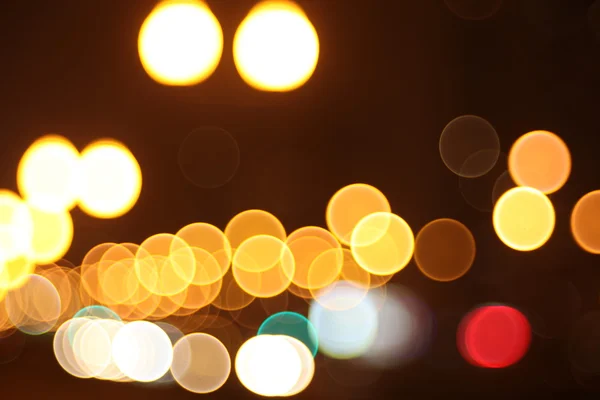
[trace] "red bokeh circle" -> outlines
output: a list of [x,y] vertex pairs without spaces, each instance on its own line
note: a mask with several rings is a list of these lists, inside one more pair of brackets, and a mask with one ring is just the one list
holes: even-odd
[[521,360],[526,353],[531,342],[531,327],[527,318],[518,310],[509,306],[497,305],[480,307],[466,315],[461,322],[457,334],[457,345],[462,356],[470,363],[476,366],[486,368],[503,368],[514,364]]

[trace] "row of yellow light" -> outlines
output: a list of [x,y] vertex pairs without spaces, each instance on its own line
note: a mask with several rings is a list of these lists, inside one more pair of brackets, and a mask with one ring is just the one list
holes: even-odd
[[[295,3],[285,0],[267,0],[255,5],[238,28],[233,41],[233,55],[238,72],[245,82],[256,89],[270,91],[290,91],[302,86],[312,75],[316,67],[319,54],[319,40],[315,29],[301,8]],[[207,79],[217,69],[223,50],[223,33],[218,20],[202,0],[167,0],[159,3],[146,19],[141,28],[138,43],[139,54],[143,67],[152,78],[161,84],[182,86],[197,84]]]

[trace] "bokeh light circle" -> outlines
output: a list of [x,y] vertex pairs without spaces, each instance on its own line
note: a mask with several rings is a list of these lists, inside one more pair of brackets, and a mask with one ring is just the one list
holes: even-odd
[[158,326],[152,323],[144,321],[135,321],[124,325],[115,335],[112,342],[112,357],[117,367],[128,377],[136,381],[143,382],[151,382],[160,379],[170,369],[173,359],[173,348],[168,335]]
[[579,246],[586,251],[593,254],[600,254],[600,189],[589,193],[580,198],[573,209],[570,222],[572,235]]
[[490,171],[497,162],[500,152],[500,143],[498,135],[493,126],[483,118],[472,115],[464,115],[456,118],[447,124],[443,130],[439,142],[439,151],[443,162],[454,174],[468,178],[476,178],[484,175]]
[[240,383],[250,391],[261,396],[273,397],[282,396],[294,389],[302,374],[302,360],[292,343],[283,336],[277,335],[262,335],[252,337],[241,346],[236,355],[235,362],[235,371]]
[[414,254],[415,262],[423,274],[434,280],[445,282],[456,280],[466,274],[471,267],[475,259],[476,249],[475,240],[469,229],[461,222],[451,219],[444,218],[430,222],[420,230],[415,239],[415,250]]
[[[322,293],[317,300],[311,303],[308,318],[317,331],[320,351],[330,357],[338,359],[349,359],[358,357],[366,353],[376,338],[378,319],[377,305],[372,298],[365,296],[363,291],[352,284],[342,281],[338,281],[333,289]],[[350,303],[351,307],[345,307],[344,303]]]
[[301,360],[302,367],[300,376],[293,388],[282,396],[287,397],[292,397],[302,392],[310,385],[315,373],[315,361],[313,355],[308,347],[301,341],[294,337],[283,335],[286,340],[293,345]]
[[31,208],[13,192],[6,190],[0,190],[0,262],[17,258],[31,253],[31,246],[34,233],[34,222],[31,213]]
[[551,201],[540,191],[530,187],[520,186],[506,191],[496,203],[493,214],[493,224],[497,235],[504,244],[513,249],[521,251],[532,251],[544,245],[552,235],[555,224],[555,212]]
[[82,151],[80,165],[81,169],[79,187],[79,206],[86,213],[97,218],[115,218],[126,214],[135,204],[140,196],[142,185],[142,175],[140,167],[136,159],[130,151],[122,144],[112,140],[103,140],[92,143]]
[[231,371],[231,360],[228,352],[223,343],[213,336],[203,333],[194,333],[185,336],[178,341],[173,348],[173,362],[171,368],[171,372],[175,380],[180,386],[189,391],[195,393],[210,393],[215,391],[225,384]]
[[571,157],[569,149],[562,139],[554,133],[543,131],[533,131],[522,136],[512,145],[508,158],[508,169],[514,182],[521,186],[528,186],[539,190],[544,193],[548,194],[558,191],[567,181],[571,171]]
[[352,254],[357,264],[370,273],[376,275],[388,275],[396,273],[403,269],[410,261],[413,255],[414,247],[414,235],[410,227],[405,220],[395,214],[387,212],[377,212],[364,217],[356,226],[352,233],[351,246]]
[[357,224],[365,217],[376,212],[391,212],[391,207],[385,195],[379,190],[371,185],[363,184],[351,184],[340,189],[333,195],[328,204],[326,211],[326,220],[328,229],[335,235],[342,244],[346,245],[350,245],[352,238],[352,234]]
[[79,153],[72,143],[63,137],[54,135],[47,135],[35,141],[26,151],[22,157],[17,170],[17,181],[19,192],[28,203],[41,210],[49,212],[59,212],[73,208],[77,202],[79,179]]
[[233,45],[233,52],[235,64],[240,75],[247,84],[259,90],[272,91],[290,91],[298,88],[308,81],[316,68],[319,56],[319,38],[314,27],[300,7],[291,1],[269,0],[260,3],[254,7],[240,25],[235,33]]
[[181,144],[178,154],[178,162],[181,170],[186,179],[196,186],[203,188],[216,188],[224,185],[232,179],[238,169],[240,161],[240,152],[237,142],[230,133],[220,128],[201,128],[190,132]]
[[[375,340],[361,359],[369,366],[386,369],[402,366],[414,361],[425,354],[432,342],[434,329],[434,315],[427,306],[414,292],[403,286],[391,284],[386,287],[386,297],[379,311],[377,332]],[[370,292],[367,296],[373,296],[375,292]]]
[[304,316],[298,313],[289,311],[283,311],[269,316],[259,327],[257,335],[265,334],[272,335],[284,335],[296,338],[302,342],[311,352],[313,356],[316,356],[319,347],[318,334],[313,324]]
[[204,2],[193,0],[168,0],[159,3],[146,19],[141,27],[138,40],[138,50],[141,62],[145,70],[152,79],[164,85],[184,86],[197,84],[207,79],[216,69],[222,56],[223,46],[223,33],[218,20]]
[[459,350],[465,359],[474,365],[486,368],[503,368],[514,364],[523,358],[529,348],[531,340],[531,327],[526,317],[521,312],[514,308],[501,305],[482,306],[470,313],[462,320],[457,333],[457,342]]

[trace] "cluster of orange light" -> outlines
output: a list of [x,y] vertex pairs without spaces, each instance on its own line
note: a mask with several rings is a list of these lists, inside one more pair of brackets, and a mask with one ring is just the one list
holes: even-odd
[[[151,236],[141,243],[104,243],[90,249],[78,267],[62,259],[72,241],[72,224],[68,211],[77,203],[98,216],[121,215],[132,207],[141,191],[141,173],[133,156],[119,143],[103,141],[90,146],[80,155],[66,139],[51,135],[35,142],[26,152],[19,167],[18,183],[24,199],[9,191],[0,192],[0,233],[3,239],[0,255],[0,286],[3,299],[0,303],[0,335],[5,338],[17,329],[35,335],[57,331],[74,323],[73,316],[82,308],[103,305],[115,313],[117,325],[96,327],[96,318],[89,318],[79,328],[86,332],[78,348],[81,354],[70,356],[76,360],[75,376],[94,377],[119,381],[156,381],[172,367],[177,341],[170,342],[168,353],[161,361],[165,371],[146,371],[149,375],[137,375],[129,359],[109,359],[97,373],[88,373],[99,352],[87,353],[81,349],[103,345],[92,340],[111,340],[121,335],[122,346],[128,348],[138,341],[133,334],[154,335],[148,327],[126,328],[124,321],[167,320],[173,329],[182,334],[219,325],[218,309],[235,314],[259,299],[278,298],[289,293],[308,302],[318,301],[342,280],[367,293],[383,286],[413,260],[423,274],[440,283],[455,280],[467,273],[475,261],[476,241],[468,228],[457,220],[444,218],[427,223],[415,237],[409,224],[393,211],[384,193],[368,184],[351,184],[334,193],[325,212],[327,229],[308,225],[289,233],[275,215],[263,210],[246,210],[234,216],[223,230],[204,222],[190,223],[174,234],[162,233]],[[553,205],[547,195],[560,189],[570,176],[571,162],[569,150],[561,139],[551,132],[535,131],[517,139],[508,156],[508,170],[517,186],[502,193],[495,203],[492,221],[498,237],[508,246],[519,251],[531,251],[543,245],[551,236],[555,221]],[[492,136],[490,126],[477,117],[461,117],[445,129],[439,144],[443,161],[454,172],[475,179],[488,173],[499,158],[499,142]],[[589,252],[600,253],[597,217],[600,212],[600,191],[586,194],[575,206],[570,223],[576,243]],[[222,350],[223,343],[211,337],[198,339],[226,359],[234,348]],[[230,364],[222,363],[224,380],[210,389],[194,389],[192,383],[179,383],[189,391],[216,390],[229,376]],[[61,336],[61,354],[74,350],[72,339]],[[181,381],[194,382],[197,375],[182,367]],[[121,166],[104,178],[106,161]],[[456,135],[478,135],[478,141],[456,141]],[[108,155],[88,156],[104,146]],[[143,349],[139,349],[136,364],[144,364]],[[180,353],[190,355],[191,340]],[[299,376],[280,395],[290,393]],[[64,224],[56,215],[69,216]],[[164,329],[157,337],[165,343]]]

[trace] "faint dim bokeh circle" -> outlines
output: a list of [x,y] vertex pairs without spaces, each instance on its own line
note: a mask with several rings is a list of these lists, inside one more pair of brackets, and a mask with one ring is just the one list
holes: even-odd
[[225,346],[216,338],[210,335],[203,333],[194,333],[184,337],[177,342],[173,349],[173,361],[171,369],[174,378],[180,386],[193,393],[210,393],[219,389],[228,379],[231,369],[231,361],[230,356]]
[[462,277],[471,267],[475,259],[476,247],[474,237],[468,228],[458,221],[451,219],[438,219],[427,224],[417,235],[415,241],[415,262],[423,274],[436,281],[451,281]]
[[503,4],[503,0],[444,0],[445,3],[450,10],[456,15],[461,18],[469,20],[481,20],[489,18],[496,14]]
[[219,128],[202,128],[193,131],[185,138],[180,147],[178,155],[178,161],[182,172],[187,179],[196,186],[204,188],[215,188],[223,185],[230,181],[237,171],[240,161],[240,154],[237,142],[227,131]]
[[210,9],[204,2],[195,0],[167,0],[158,4],[144,22],[140,30],[138,41],[138,48],[140,59],[145,70],[155,81],[165,85],[182,86],[197,84],[207,79],[218,66],[223,51],[223,34],[219,22]]
[[76,205],[78,189],[79,153],[72,143],[60,136],[49,135],[36,140],[26,151],[20,161],[17,172],[17,182],[20,194],[28,203],[43,211],[52,212],[58,212],[71,209]]
[[526,317],[519,311],[511,307],[500,305],[480,307],[463,318],[457,333],[457,344],[460,352],[467,361],[474,365],[485,368],[503,368],[514,364],[521,360],[529,348],[531,340],[531,327]]
[[521,136],[513,145],[509,153],[508,164],[510,174],[517,185],[528,186],[539,190],[547,194],[555,192],[561,188],[568,180],[571,170],[571,157],[569,149],[562,139],[553,133],[545,131],[534,131]]
[[93,217],[102,218],[115,218],[123,215],[133,208],[139,197],[142,186],[142,175],[140,167],[135,157],[123,144],[110,140],[103,140],[91,144],[82,151],[80,164],[79,205],[82,210]]
[[319,54],[319,40],[316,30],[301,8],[292,1],[264,1],[255,6],[239,26],[234,37],[233,48],[234,60],[239,73],[246,83],[257,89],[267,91],[288,91],[296,89],[304,84],[312,75],[317,65]]
[[571,230],[576,243],[583,249],[588,252],[595,254],[600,254],[600,191],[596,190],[585,195],[576,203],[571,215]]
[[[458,177],[459,188],[463,198],[467,203],[475,209],[482,212],[491,212],[495,202],[493,198],[493,189],[498,179],[503,173],[507,172],[507,154],[500,153],[497,161],[493,168],[485,174],[476,178],[469,178],[461,176]],[[480,153],[486,153],[490,157],[495,154],[495,150],[483,150],[482,152],[478,152],[471,156],[464,164],[463,168],[467,169],[472,165],[472,161],[487,156]]]
[[509,247],[521,251],[529,251],[534,250],[544,245],[551,236],[555,225],[555,212],[552,204],[548,197],[538,190],[530,187],[520,186],[509,190],[500,197],[495,206],[493,214],[493,224],[496,232],[501,241]]
[[439,150],[443,162],[451,171],[457,175],[468,178],[474,178],[479,177],[489,172],[497,162],[500,152],[500,142],[497,132],[491,124],[481,117],[470,115],[464,115],[456,118],[447,124],[440,137]]

